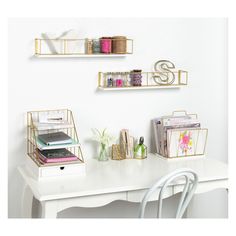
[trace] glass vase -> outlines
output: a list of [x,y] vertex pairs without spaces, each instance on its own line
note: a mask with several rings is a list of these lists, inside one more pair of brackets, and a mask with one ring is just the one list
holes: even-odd
[[108,161],[108,155],[107,148],[106,144],[101,143],[99,149],[99,155],[98,160],[101,161]]

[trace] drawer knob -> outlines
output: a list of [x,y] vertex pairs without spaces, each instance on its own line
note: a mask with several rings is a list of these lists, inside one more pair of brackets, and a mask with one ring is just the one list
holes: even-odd
[[65,167],[60,167],[61,170],[64,170]]

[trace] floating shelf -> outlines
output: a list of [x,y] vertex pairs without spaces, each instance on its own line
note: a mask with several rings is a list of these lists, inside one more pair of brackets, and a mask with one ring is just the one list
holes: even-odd
[[52,55],[46,54],[35,54],[36,57],[41,58],[120,58],[125,57],[130,54],[65,54],[67,55],[59,54]]
[[[37,38],[36,40],[35,38],[35,56],[41,58],[73,58],[71,57],[77,58],[75,57],[82,58],[99,58],[120,57],[124,57],[127,55],[133,54],[133,40],[131,39],[127,39],[123,40],[124,46],[123,44],[123,49],[117,53],[116,52],[111,46],[111,50],[109,53],[105,53],[99,52],[93,53],[93,48],[90,48],[90,51],[87,50],[87,39],[41,39]],[[113,45],[113,43],[117,41],[116,39],[111,39],[111,45]],[[95,40],[99,43],[99,39],[90,39],[90,42],[94,42],[92,41]]]
[[[99,72],[98,79],[98,89],[105,91],[136,90],[140,90],[167,89],[180,88],[184,86],[187,86],[188,82],[188,71],[179,70],[178,71],[158,72],[132,72],[134,71],[128,72]],[[136,86],[132,85],[134,82],[134,78],[138,76],[142,80],[138,81],[139,85],[138,87],[136,81]],[[118,79],[120,83],[116,84]]]
[[172,89],[181,88],[180,84],[175,86],[143,86],[135,87],[137,86],[121,87],[110,87],[112,88],[104,87],[98,87],[99,90],[108,91],[113,91],[130,90],[147,90],[164,89]]

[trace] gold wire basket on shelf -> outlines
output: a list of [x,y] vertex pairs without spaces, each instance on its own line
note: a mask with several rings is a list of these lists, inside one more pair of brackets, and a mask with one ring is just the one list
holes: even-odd
[[[84,163],[84,161],[79,141],[75,125],[73,115],[71,110],[65,109],[60,109],[56,110],[31,111],[27,113],[27,153],[30,158],[40,167],[63,165]],[[39,156],[39,151],[57,149],[64,148],[70,152],[78,158],[73,161],[62,162],[50,163],[44,163]],[[56,132],[63,132],[72,138],[72,142],[68,144],[56,145],[47,145],[43,143],[43,142],[39,140],[38,135],[45,134],[55,133]],[[58,120],[58,122],[54,121]]]
[[136,70],[128,72],[99,72],[98,77],[98,88],[102,90],[122,90],[131,89],[129,90],[136,89],[148,89],[169,88],[176,88],[188,85],[188,72],[183,70],[174,71],[170,72],[143,72]]
[[99,39],[92,38],[94,39],[49,39],[35,38],[35,55],[40,57],[40,56],[44,57],[71,56],[94,56],[92,55],[99,56],[105,56],[109,55],[114,57],[115,55],[120,56],[128,54],[133,54],[133,39],[129,39],[125,37],[124,38],[118,37],[110,37],[110,49],[106,51],[102,51],[101,41],[106,39],[101,38]]

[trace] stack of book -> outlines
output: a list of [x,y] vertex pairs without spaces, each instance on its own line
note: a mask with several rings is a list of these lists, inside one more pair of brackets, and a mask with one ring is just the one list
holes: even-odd
[[200,153],[204,150],[199,150],[205,148],[204,143],[206,139],[207,131],[206,129],[201,129],[201,125],[199,121],[196,116],[186,114],[179,116],[164,116],[157,118],[153,119],[152,124],[153,122],[155,144],[156,148],[156,152],[160,155],[164,157],[173,157],[184,156],[197,155],[197,153]]
[[76,156],[66,148],[64,147],[71,147],[72,144],[73,146],[73,139],[65,133],[63,132],[53,132],[55,133],[40,134],[37,138],[38,147],[41,147],[35,150],[36,154],[39,158],[39,161],[43,163],[53,163],[68,162],[75,161],[79,158]]
[[66,134],[67,133],[61,132],[56,132],[54,133],[50,133],[38,135],[38,140],[44,143],[44,144],[49,146],[56,145],[71,144],[72,142],[72,141],[71,137]]

